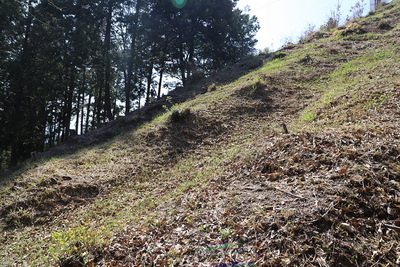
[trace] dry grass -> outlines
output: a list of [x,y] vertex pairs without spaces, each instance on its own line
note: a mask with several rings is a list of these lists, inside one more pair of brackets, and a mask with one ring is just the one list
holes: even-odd
[[[323,33],[325,37],[285,48],[276,57],[261,56],[230,68],[208,83],[195,86],[194,90],[204,93],[194,97],[190,92],[173,102],[188,101],[172,106],[170,99],[161,101],[58,149],[66,153],[62,156],[50,151],[48,157],[17,172],[0,188],[0,228],[0,257],[4,266],[276,266],[389,266],[398,260],[398,223],[400,187],[398,181],[400,148],[398,99],[400,86],[398,56],[399,2],[395,1],[373,15],[357,22],[363,31],[340,34]],[[244,73],[243,68],[253,69],[262,59],[266,60],[263,67],[238,78]],[[154,118],[164,104],[169,111]],[[289,133],[283,134],[282,122],[287,126]],[[392,27],[383,27],[381,20]]]

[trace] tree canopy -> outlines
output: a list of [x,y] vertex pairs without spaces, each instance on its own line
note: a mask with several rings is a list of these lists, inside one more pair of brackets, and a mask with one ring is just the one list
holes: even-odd
[[32,151],[42,151],[65,140],[75,131],[83,133],[105,122],[112,120],[123,111],[127,114],[144,98],[149,103],[153,97],[160,97],[163,76],[167,75],[177,78],[184,86],[199,72],[206,76],[254,52],[256,41],[254,37],[259,28],[257,18],[251,16],[236,7],[237,0],[148,0],[8,0],[1,0],[0,5],[0,88],[0,170],[7,164],[14,165],[29,156]]

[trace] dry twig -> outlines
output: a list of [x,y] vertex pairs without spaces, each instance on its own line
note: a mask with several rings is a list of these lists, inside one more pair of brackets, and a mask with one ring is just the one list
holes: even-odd
[[394,225],[390,225],[388,224],[382,223],[385,227],[396,230],[400,231],[400,227]]
[[287,191],[281,189],[268,184],[264,184],[267,188],[274,189],[276,190],[292,196],[298,198],[303,199],[307,199],[302,196],[298,195],[297,195]]

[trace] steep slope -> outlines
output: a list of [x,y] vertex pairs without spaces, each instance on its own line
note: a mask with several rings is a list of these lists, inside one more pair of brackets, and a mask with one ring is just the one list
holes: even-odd
[[[400,1],[396,0],[364,18],[328,33],[318,32],[298,45],[289,45],[271,57],[267,57],[264,66],[228,84],[211,86],[209,91],[181,104],[171,107],[170,111],[134,130],[127,131],[101,143],[90,141],[91,146],[66,155],[43,160],[18,174],[0,189],[0,219],[2,231],[0,238],[0,258],[5,266],[287,266],[391,266],[400,261],[399,233],[400,191],[400,139],[399,128],[400,66],[399,59],[400,25]],[[136,116],[122,119],[126,129],[136,126],[143,118]]]

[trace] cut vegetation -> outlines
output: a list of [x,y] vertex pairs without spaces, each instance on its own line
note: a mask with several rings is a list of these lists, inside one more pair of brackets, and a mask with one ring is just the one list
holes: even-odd
[[[4,178],[0,190],[0,266],[397,266],[400,262],[400,105],[400,1],[396,0],[379,8],[376,12],[334,32],[314,35],[298,44],[285,47],[276,55],[261,55],[232,67],[208,83],[185,89],[186,101],[175,96],[156,103],[84,136],[76,138]],[[230,73],[256,67],[264,59],[261,67],[232,82],[228,82]]]

